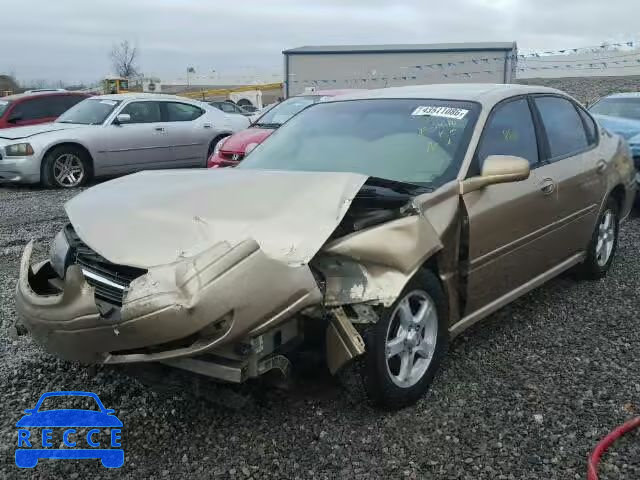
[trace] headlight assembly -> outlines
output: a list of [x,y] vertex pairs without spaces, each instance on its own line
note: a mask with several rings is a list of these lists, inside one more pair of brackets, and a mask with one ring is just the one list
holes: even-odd
[[55,237],[51,246],[50,257],[50,262],[53,269],[60,278],[64,278],[68,264],[69,258],[70,246],[64,231],[60,231]]
[[28,143],[21,143],[17,144],[9,145],[5,147],[6,156],[10,157],[13,156],[30,156],[34,154],[33,147]]

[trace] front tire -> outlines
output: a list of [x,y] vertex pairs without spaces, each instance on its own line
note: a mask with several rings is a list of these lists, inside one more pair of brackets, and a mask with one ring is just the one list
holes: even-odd
[[79,148],[71,146],[61,146],[53,149],[46,155],[43,162],[41,175],[43,184],[48,187],[53,188],[60,188],[67,189],[80,187],[86,184],[92,175],[91,166],[91,162],[86,152]]
[[579,277],[586,279],[598,279],[604,277],[607,273],[611,265],[617,249],[619,229],[619,205],[613,197],[609,197],[606,202],[604,208],[599,216],[587,251],[587,255],[585,260],[578,270]]
[[448,348],[448,307],[443,291],[437,278],[431,271],[421,270],[412,279],[392,306],[383,310],[377,323],[365,334],[366,352],[362,369],[364,384],[368,396],[375,405],[390,409],[399,409],[414,403],[424,395],[432,381]]

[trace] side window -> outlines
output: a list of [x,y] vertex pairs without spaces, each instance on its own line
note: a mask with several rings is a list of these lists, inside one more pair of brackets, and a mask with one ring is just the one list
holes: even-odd
[[43,97],[39,98],[36,98],[25,100],[16,105],[11,114],[12,117],[17,117],[22,121],[36,120],[56,116],[52,111],[50,97]]
[[164,105],[166,105],[167,121],[169,122],[192,121],[198,118],[204,114],[204,110],[198,107],[193,105],[175,102],[169,102]]
[[236,113],[236,111],[235,106],[229,103],[223,102],[220,105],[221,109],[226,113]]
[[558,97],[547,96],[545,97],[535,97],[534,101],[540,113],[545,132],[548,140],[551,159],[569,155],[583,150],[588,147],[587,137],[584,126],[573,104],[569,100]]
[[485,127],[480,144],[476,153],[478,174],[481,170],[482,163],[489,155],[510,155],[517,156],[527,159],[532,167],[538,163],[538,149],[534,125],[527,100],[523,98],[496,106]]
[[596,144],[598,140],[597,135],[597,130],[595,122],[592,118],[586,111],[579,107],[576,107],[583,121],[586,128],[588,140],[589,145],[592,145]]
[[66,111],[76,104],[85,99],[87,97],[76,95],[61,95],[49,97],[50,103],[49,109],[53,117],[54,116],[59,116]]
[[162,121],[160,109],[160,105],[158,102],[148,101],[144,101],[142,102],[133,102],[124,107],[124,109],[119,113],[124,114],[129,114],[131,118],[130,123],[157,123]]

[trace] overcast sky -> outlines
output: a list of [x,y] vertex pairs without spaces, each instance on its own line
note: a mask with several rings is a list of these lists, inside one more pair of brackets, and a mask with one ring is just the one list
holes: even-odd
[[281,50],[304,45],[390,43],[427,43],[481,41],[517,41],[520,49],[556,49],[595,45],[605,40],[638,39],[638,0],[306,0],[224,0],[21,0],[2,3],[0,73],[13,73],[21,81],[33,79],[62,80],[68,82],[93,82],[112,71],[108,54],[113,44],[127,38],[139,48],[141,71],[168,80],[184,77],[187,66],[193,66],[201,76],[214,70],[225,73],[280,72],[282,68]]

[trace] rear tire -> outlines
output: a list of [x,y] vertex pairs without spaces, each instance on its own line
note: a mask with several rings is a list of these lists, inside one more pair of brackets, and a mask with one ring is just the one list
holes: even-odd
[[577,270],[578,277],[582,279],[594,280],[604,277],[607,273],[612,263],[617,249],[619,229],[619,205],[613,197],[609,197],[606,202],[604,207],[597,220],[592,237],[587,250],[587,255],[585,261],[581,264]]
[[64,145],[53,149],[44,157],[41,172],[41,182],[46,186],[52,188],[60,188],[67,189],[80,187],[86,184],[92,176],[91,160],[85,151],[77,147]]
[[[375,405],[389,409],[399,409],[414,403],[422,397],[428,389],[448,348],[448,305],[437,277],[430,271],[420,270],[411,280],[391,307],[385,309],[381,312],[379,321],[364,334],[366,353],[361,366],[361,372],[367,396]],[[424,308],[426,313],[420,315]]]

